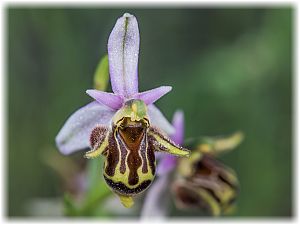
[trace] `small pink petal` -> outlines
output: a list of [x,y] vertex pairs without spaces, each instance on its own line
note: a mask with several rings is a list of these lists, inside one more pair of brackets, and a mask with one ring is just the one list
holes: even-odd
[[112,109],[117,110],[121,108],[123,104],[123,100],[118,96],[112,93],[105,92],[96,90],[87,90],[86,93],[93,98],[98,102],[111,108]]
[[153,89],[137,94],[137,98],[142,100],[144,101],[146,105],[148,105],[153,103],[166,94],[172,90],[172,87],[170,86],[163,86]]

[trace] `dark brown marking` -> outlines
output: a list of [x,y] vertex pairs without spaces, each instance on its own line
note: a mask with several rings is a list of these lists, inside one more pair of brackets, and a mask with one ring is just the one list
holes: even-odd
[[206,191],[220,204],[221,204],[221,200],[219,196],[215,193],[215,191],[211,189],[206,187],[202,187],[202,189]]
[[184,185],[178,182],[174,184],[175,188],[176,198],[185,208],[196,208],[198,207],[207,212],[211,212],[211,207],[207,201],[201,198],[201,195],[198,194],[196,189],[194,188],[187,182]]
[[219,174],[218,177],[218,179],[221,179],[219,180],[226,184],[230,187],[237,192],[238,192],[238,188],[239,189],[237,185],[230,182],[227,178],[226,176],[225,178],[223,174]]
[[204,154],[200,161],[196,162],[194,165],[195,171],[195,175],[208,176],[215,176],[217,180],[221,183],[222,182],[226,184],[233,189],[236,190],[238,189],[238,185],[236,183],[232,183],[228,177],[228,173],[231,173],[230,169],[223,164],[219,161],[210,156]]
[[147,172],[148,174],[148,163],[146,154],[148,153],[148,146],[147,135],[145,135],[144,139],[145,139],[141,145],[140,152],[142,159],[142,172],[146,174]]
[[176,184],[176,188],[175,189],[177,200],[180,200],[183,204],[191,207],[192,206],[197,206],[198,204],[199,199],[198,195],[193,189],[186,187],[185,186],[180,184]]
[[154,142],[154,138],[152,136],[148,136],[148,143],[147,152],[148,162],[151,169],[152,175],[156,174],[155,173],[155,157],[154,150],[155,152],[155,147],[153,143]]
[[121,123],[121,127],[119,130],[120,136],[121,134],[122,139],[128,148],[133,151],[138,151],[142,140],[145,135],[146,126],[144,123],[140,122],[131,122],[129,118],[125,118],[122,124]]
[[[140,153],[145,150],[146,146],[146,131],[147,127],[145,123],[141,122],[131,121],[130,118],[125,118],[120,126],[119,131],[119,135],[117,139],[121,148],[126,148],[129,153],[127,159],[127,163],[129,170],[128,183],[131,185],[136,185],[139,181],[139,177],[137,172],[138,168],[142,165],[142,159]],[[121,164],[125,162],[125,158],[123,162],[123,156]]]
[[137,172],[138,168],[142,165],[142,160],[139,154],[139,151],[135,151],[131,150],[128,156],[127,163],[129,168],[129,172],[128,183],[131,185],[136,185],[139,181],[138,173]]
[[129,188],[124,184],[121,182],[114,183],[116,182],[114,182],[110,179],[105,176],[104,177],[106,182],[116,193],[128,196],[136,195],[136,194],[140,193],[148,188],[152,181],[153,180],[147,180],[143,182],[135,188]]
[[212,168],[210,167],[207,166],[209,165],[205,164],[204,160],[200,160],[196,165],[196,169],[195,171],[196,175],[206,176],[210,176],[208,175],[212,174]]
[[115,171],[115,169],[119,161],[119,152],[117,144],[115,139],[114,138],[113,133],[109,134],[109,141],[107,157],[106,162],[106,166],[105,171],[107,175],[112,176],[114,175]]

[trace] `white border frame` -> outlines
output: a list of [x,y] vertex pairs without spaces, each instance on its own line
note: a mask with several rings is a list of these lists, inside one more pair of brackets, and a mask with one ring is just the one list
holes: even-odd
[[[50,6],[70,6],[75,7],[96,6],[108,6],[113,7],[126,6],[145,7],[149,6],[154,7],[191,7],[195,6],[230,7],[244,7],[282,6],[291,5],[295,7],[294,32],[294,41],[293,46],[295,46],[293,55],[294,63],[294,82],[292,86],[294,90],[293,101],[293,114],[292,121],[294,122],[293,127],[293,162],[294,166],[293,175],[293,195],[295,198],[293,201],[293,216],[291,220],[273,217],[269,219],[251,218],[230,219],[225,218],[208,220],[206,219],[188,221],[190,223],[200,224],[223,223],[237,224],[241,223],[250,224],[275,224],[273,223],[288,224],[293,223],[298,225],[299,219],[299,196],[297,192],[299,189],[299,180],[298,176],[299,168],[298,161],[299,163],[299,143],[300,135],[298,131],[299,126],[298,113],[300,112],[299,107],[300,92],[298,88],[300,80],[298,77],[299,73],[298,66],[300,61],[298,56],[299,50],[299,19],[298,4],[297,0],[291,1],[281,1],[277,0],[269,1],[239,1],[235,0],[229,1],[221,0],[217,1],[213,0],[207,1],[187,0],[165,1],[155,0],[149,1],[133,0],[129,1],[121,0],[118,1],[114,0],[90,0],[86,1],[82,0],[65,1],[53,0],[49,1],[33,0],[29,1],[17,0],[12,1],[6,0],[0,1],[0,49],[1,53],[0,58],[0,69],[1,73],[0,84],[1,91],[0,102],[0,123],[1,131],[0,129],[1,159],[2,159],[0,177],[1,181],[0,190],[0,210],[2,215],[0,221],[1,224],[9,223],[12,224],[42,223],[55,224],[80,224],[95,223],[107,224],[112,222],[98,219],[87,220],[83,219],[65,219],[57,220],[57,218],[52,220],[41,218],[7,218],[7,200],[6,196],[7,190],[7,184],[6,180],[7,170],[7,129],[8,129],[6,117],[8,116],[7,107],[8,102],[7,97],[7,86],[6,73],[7,69],[6,32],[6,10],[7,6],[41,6],[45,7]],[[166,223],[186,224],[188,222],[183,220],[167,220]],[[138,223],[139,221],[132,221],[116,220],[115,223],[121,222],[132,223]]]

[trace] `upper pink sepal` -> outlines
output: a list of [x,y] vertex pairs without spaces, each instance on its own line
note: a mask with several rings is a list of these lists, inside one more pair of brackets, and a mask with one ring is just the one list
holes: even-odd
[[123,16],[118,19],[109,37],[108,44],[108,53],[110,76],[111,83],[113,92],[125,98],[130,98],[138,92],[138,63],[139,47],[140,39],[139,34],[138,23],[135,17],[129,13],[125,13]]

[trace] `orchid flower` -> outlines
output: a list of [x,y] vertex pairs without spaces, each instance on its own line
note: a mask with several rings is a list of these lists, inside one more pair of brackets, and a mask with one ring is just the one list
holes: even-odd
[[[141,219],[165,219],[168,213],[168,205],[171,199],[175,199],[175,204],[178,209],[186,209],[197,208],[208,212],[214,216],[230,213],[234,208],[234,202],[237,196],[239,184],[235,172],[230,168],[218,161],[215,157],[219,154],[233,149],[241,143],[243,136],[241,132],[237,132],[232,135],[224,137],[201,137],[197,142],[195,150],[191,152],[190,158],[179,158],[169,155],[162,155],[158,164],[157,171],[158,177],[150,189],[146,194],[141,212]],[[184,142],[184,116],[182,111],[178,111],[174,113],[173,121],[173,125],[176,131],[171,137],[175,143],[182,145]],[[171,189],[172,197],[170,194]]]
[[155,176],[155,156],[154,151],[164,152],[178,156],[189,156],[189,151],[181,147],[169,139],[166,134],[173,134],[174,129],[164,117],[160,110],[152,104],[171,90],[171,86],[163,86],[143,92],[138,92],[138,66],[139,44],[140,42],[138,24],[136,18],[132,15],[126,13],[118,19],[109,37],[108,44],[108,55],[110,79],[113,93],[109,93],[97,90],[88,90],[85,92],[95,100],[76,111],[66,122],[56,137],[56,143],[61,153],[67,155],[77,151],[90,147],[91,151],[86,152],[85,158],[93,158],[103,155],[106,159],[104,165],[103,174],[106,181],[110,188],[119,196],[122,203],[125,207],[131,207],[133,203],[132,197],[148,188]]

